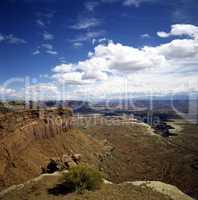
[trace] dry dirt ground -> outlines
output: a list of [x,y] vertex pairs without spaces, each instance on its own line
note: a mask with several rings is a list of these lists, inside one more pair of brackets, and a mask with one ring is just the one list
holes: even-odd
[[[8,191],[2,195],[0,192],[0,199],[3,200],[64,200],[97,200],[135,200],[133,199],[140,200],[184,200],[193,200],[181,192],[176,188],[172,186],[166,185],[162,183],[157,182],[147,183],[138,182],[134,183],[127,183],[117,184],[107,183],[102,185],[101,188],[95,191],[86,191],[82,194],[74,193],[56,193],[53,189],[53,193],[51,189],[56,188],[57,184],[60,184],[63,178],[63,172],[59,173],[55,172],[57,173],[51,174],[46,174],[38,177],[29,181],[22,185],[15,186],[10,188],[10,191]],[[157,185],[157,191],[155,188]]]
[[[102,153],[105,148],[103,144],[88,136],[84,134],[80,131],[75,129],[72,129],[65,133],[51,137],[38,139],[39,140],[32,140],[28,145],[24,145],[24,147],[21,151],[17,152],[13,149],[11,154],[8,158],[5,150],[0,151],[0,191],[5,188],[15,184],[19,184],[24,182],[28,180],[41,174],[41,167],[48,163],[50,158],[59,157],[61,158],[64,154],[75,153],[80,153],[82,157],[82,163],[87,163],[91,166],[98,167],[98,162],[97,155]],[[26,137],[22,138],[17,134],[13,134],[13,136],[6,138],[11,142],[17,141],[21,140],[21,145],[26,144]],[[28,132],[27,135],[28,138]]]
[[113,147],[111,153],[104,158],[101,158],[100,167],[107,175],[108,179],[116,183],[120,183],[124,181],[141,181],[145,180],[156,181],[160,181],[177,186],[180,189],[187,194],[198,199],[198,126],[180,120],[177,125],[181,127],[179,132],[177,132],[178,136],[167,138],[163,138],[160,136],[150,134],[150,129],[137,124],[132,125],[102,126],[94,126],[84,129],[83,131],[95,138],[106,141],[110,145]]
[[[6,163],[6,170],[1,179],[1,187],[4,188],[10,185],[22,183],[30,179],[39,175],[41,165],[51,157],[58,156],[71,151],[82,154],[83,162],[98,168],[105,173],[107,179],[115,183],[122,183],[128,181],[161,181],[176,186],[182,191],[197,199],[198,197],[198,141],[198,126],[183,122],[178,124],[182,127],[177,136],[166,139],[160,136],[152,134],[151,129],[147,126],[138,123],[118,125],[115,124],[110,126],[104,125],[96,125],[84,128],[70,130],[65,134],[47,138],[31,142],[28,147],[12,158],[12,162]],[[121,200],[128,199],[152,199],[161,200],[169,198],[151,190],[147,188],[143,189],[130,185],[106,185],[96,192],[87,192],[83,195],[70,194],[65,198],[65,196],[49,196],[47,189],[53,186],[57,180],[55,179],[33,185],[29,188],[24,188],[21,193],[18,189],[2,199],[11,200],[47,199],[67,199],[71,200],[92,199],[117,199]],[[4,164],[5,162],[0,160]]]

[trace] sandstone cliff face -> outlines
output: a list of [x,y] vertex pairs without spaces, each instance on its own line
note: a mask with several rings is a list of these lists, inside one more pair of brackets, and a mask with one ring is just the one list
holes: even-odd
[[[32,143],[38,140],[49,138],[67,131],[72,127],[72,113],[66,110],[64,116],[59,115],[59,113],[55,110],[52,111],[25,111],[14,113],[16,112],[11,112],[6,114],[2,117],[0,123],[1,127],[1,136],[0,145],[1,157],[2,157],[10,162],[13,160],[16,155],[18,155]],[[2,168],[0,174],[2,174]]]
[[96,159],[90,157],[89,152],[93,149],[86,146],[89,144],[97,149],[102,149],[97,142],[88,137],[84,137],[83,134],[76,130],[72,129],[72,115],[71,111],[65,110],[64,112],[55,110],[51,110],[49,111],[43,111],[39,112],[35,111],[26,111],[19,113],[7,113],[5,116],[1,117],[1,129],[0,133],[1,137],[0,142],[0,189],[11,185],[20,183],[40,174],[41,172],[41,166],[51,158],[59,156],[60,157],[64,154],[73,152],[75,153],[84,152],[85,154],[84,158],[94,163]]
[[[3,138],[3,136],[8,136],[8,133],[13,132],[18,128],[25,128],[28,123],[34,122],[37,120],[41,120],[47,124],[51,123],[49,122],[51,121],[55,121],[60,124],[60,121],[68,123],[68,119],[72,116],[72,111],[68,109],[50,109],[46,110],[20,110],[16,112],[12,111],[4,112],[5,113],[0,113],[0,134]],[[62,125],[64,125],[63,122]]]

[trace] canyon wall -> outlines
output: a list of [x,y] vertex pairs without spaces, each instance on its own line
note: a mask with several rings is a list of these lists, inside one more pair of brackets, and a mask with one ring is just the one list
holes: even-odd
[[30,179],[40,175],[42,171],[41,168],[47,164],[51,158],[60,158],[65,154],[81,153],[82,157],[82,162],[98,167],[98,155],[102,154],[104,150],[104,144],[83,133],[73,125],[73,116],[71,110],[67,109],[64,110],[60,109],[52,109],[50,110],[26,110],[15,112],[6,112],[0,115],[0,155],[0,190],[4,189],[12,185],[22,183]]
[[67,123],[67,119],[72,116],[72,111],[69,109],[48,109],[46,110],[18,110],[17,112],[13,111],[1,112],[0,115],[0,135],[2,136],[6,135],[7,137],[7,134],[16,130],[17,128],[22,127],[26,125],[30,122],[37,120],[42,120],[46,123],[50,123],[49,122],[52,118],[52,120],[56,119],[56,121],[61,120],[63,121],[64,119]]
[[[3,184],[1,180],[5,181],[5,176],[7,176],[10,170],[17,169],[15,170],[22,171],[21,166],[17,166],[18,159],[25,159],[25,160],[21,160],[20,164],[26,160],[30,159],[28,158],[22,158],[24,154],[27,154],[31,152],[32,155],[38,153],[35,151],[41,149],[38,156],[45,153],[45,148],[47,153],[47,148],[53,148],[53,143],[48,140],[53,140],[58,136],[62,136],[66,134],[72,127],[72,112],[68,109],[54,109],[50,110],[26,110],[15,112],[8,112],[1,114],[0,119],[0,180],[1,184]],[[40,159],[40,164],[37,168],[37,172],[42,163],[42,159]],[[36,145],[41,144],[41,146],[36,149]],[[34,146],[35,150],[30,150]],[[20,176],[20,173],[14,172]],[[46,142],[49,144],[45,147]]]

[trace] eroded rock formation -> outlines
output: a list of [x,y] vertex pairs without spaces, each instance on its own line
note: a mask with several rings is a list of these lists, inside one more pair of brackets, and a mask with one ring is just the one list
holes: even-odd
[[[2,159],[12,163],[14,156],[20,154],[20,152],[26,149],[30,144],[36,140],[46,139],[52,137],[56,135],[63,134],[72,127],[72,114],[70,110],[65,110],[65,113],[60,115],[59,110],[45,110],[41,111],[29,110],[28,111],[14,112],[7,113],[1,117],[0,124],[1,129],[0,136],[1,134],[0,146],[0,150]],[[1,166],[0,175],[3,173]]]

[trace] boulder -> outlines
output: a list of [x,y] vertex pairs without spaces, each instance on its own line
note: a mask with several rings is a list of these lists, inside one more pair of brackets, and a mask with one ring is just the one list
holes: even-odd
[[58,158],[51,158],[45,165],[41,167],[42,173],[53,173],[57,171],[60,171],[64,169],[68,169],[75,166],[79,164],[81,159],[81,155],[79,154],[75,154],[67,155],[69,154],[64,154],[62,157],[62,159]]
[[68,168],[66,169],[76,166],[76,162],[74,162],[74,161],[70,155],[66,154],[64,154],[62,158],[62,162],[65,168]]
[[72,154],[72,156],[71,157],[73,161],[77,164],[79,164],[81,160],[81,154]]

